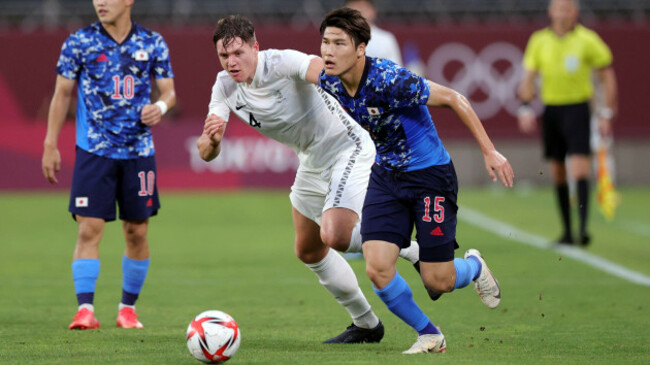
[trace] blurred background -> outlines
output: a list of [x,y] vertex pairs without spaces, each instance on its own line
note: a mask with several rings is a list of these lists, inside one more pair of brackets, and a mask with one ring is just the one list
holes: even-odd
[[[175,77],[178,104],[154,130],[160,188],[164,190],[268,188],[288,188],[293,180],[298,160],[291,150],[259,135],[253,128],[237,121],[229,126],[222,155],[210,163],[202,162],[196,152],[195,141],[201,131],[213,82],[220,68],[211,40],[215,21],[226,14],[239,13],[253,19],[261,48],[290,48],[319,55],[319,25],[325,13],[344,4],[343,0],[134,0],[133,20],[162,34],[169,46]],[[515,117],[519,103],[515,96],[520,76],[523,50],[531,33],[547,25],[547,0],[376,0],[377,25],[396,36],[405,66],[438,83],[454,88],[469,98],[499,150],[511,160],[519,184],[548,185],[551,180],[541,156],[539,136],[525,136],[518,131]],[[50,186],[42,176],[40,162],[48,108],[55,81],[55,67],[63,41],[72,32],[96,20],[91,0],[0,0],[0,190],[67,190],[70,185],[74,160],[74,116],[72,111],[59,139],[63,162],[58,185]],[[650,72],[646,66],[650,53],[650,0],[581,0],[581,23],[596,31],[612,49],[619,88],[619,116],[615,124],[614,162],[616,182],[622,186],[644,186],[650,184],[650,169],[643,156],[650,156],[650,119],[646,110],[650,93]],[[482,186],[490,183],[479,151],[469,132],[451,112],[437,109],[432,112],[438,131],[454,159],[461,185]]]

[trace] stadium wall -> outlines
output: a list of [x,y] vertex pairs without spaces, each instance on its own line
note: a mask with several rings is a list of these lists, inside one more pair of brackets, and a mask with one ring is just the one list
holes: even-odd
[[[201,131],[213,82],[220,67],[211,43],[212,27],[151,27],[164,36],[169,45],[175,74],[178,105],[154,131],[161,189],[221,189],[289,187],[298,161],[288,148],[264,138],[253,129],[238,121],[229,125],[223,154],[211,163],[202,162],[196,154],[195,141]],[[514,95],[521,71],[520,63],[523,49],[531,32],[540,27],[533,25],[469,25],[442,27],[420,25],[386,27],[395,33],[401,45],[406,66],[437,82],[454,88],[469,97],[491,136],[512,161],[518,177],[535,183],[547,180],[537,137],[525,137],[518,132],[514,116],[519,104]],[[0,190],[46,189],[67,189],[70,185],[74,154],[74,123],[65,124],[60,140],[63,164],[58,187],[49,186],[41,174],[40,165],[47,111],[55,80],[54,69],[62,43],[70,32],[65,30],[26,33],[4,29],[0,33],[0,136]],[[592,26],[612,48],[620,91],[620,115],[615,126],[617,141],[615,151],[618,181],[623,184],[650,184],[650,172],[635,165],[633,156],[649,155],[650,122],[644,107],[650,91],[650,75],[645,64],[650,55],[650,50],[638,43],[650,38],[650,25],[609,23]],[[468,185],[487,183],[479,152],[466,129],[450,111],[437,109],[433,113],[438,130],[455,161],[461,183]],[[257,34],[262,48],[293,48],[309,53],[319,54],[319,33],[311,28],[299,30],[275,27],[258,27]]]

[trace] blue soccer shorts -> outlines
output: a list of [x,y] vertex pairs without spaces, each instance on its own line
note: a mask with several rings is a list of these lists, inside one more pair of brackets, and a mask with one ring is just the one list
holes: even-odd
[[138,221],[145,220],[156,214],[160,206],[156,181],[156,165],[154,156],[144,158],[121,160],[108,158],[92,154],[76,146],[76,157],[70,197],[69,210],[72,214],[73,218],[77,215],[88,217],[102,218],[106,221],[112,221],[116,219],[116,201],[119,208],[119,219],[127,221]]
[[376,164],[373,166],[362,214],[361,231],[363,241],[376,240],[391,242],[402,248],[409,247],[413,230],[416,229],[416,239],[420,247],[420,260],[424,262],[444,262],[453,261],[454,251],[458,246],[456,239],[458,183],[454,167],[450,161],[450,164],[434,166],[420,170],[405,172],[387,170]]

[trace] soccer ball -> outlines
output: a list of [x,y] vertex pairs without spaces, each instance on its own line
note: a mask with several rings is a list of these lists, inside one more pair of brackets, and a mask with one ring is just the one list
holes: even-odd
[[235,320],[229,315],[221,311],[215,310],[210,310],[201,313],[194,318],[188,326],[186,339],[188,348],[191,354],[198,360],[207,363],[219,363],[224,362],[231,358],[239,348],[241,340],[241,333]]

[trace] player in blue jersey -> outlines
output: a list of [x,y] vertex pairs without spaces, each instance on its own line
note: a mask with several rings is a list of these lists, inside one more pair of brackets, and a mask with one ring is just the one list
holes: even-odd
[[[54,93],[50,106],[42,162],[43,173],[50,183],[58,183],[55,173],[60,170],[61,159],[57,144],[60,132],[77,86],[76,139],[76,155],[69,209],[78,225],[78,234],[72,262],[72,274],[79,307],[69,329],[85,329],[100,328],[94,313],[93,302],[96,282],[100,268],[98,246],[104,231],[105,222],[116,220],[116,201],[119,209],[126,245],[122,261],[123,279],[122,299],[118,308],[117,327],[142,328],[135,311],[135,304],[149,268],[148,221],[160,208],[156,180],[156,168],[153,142],[150,127],[159,123],[165,112],[175,104],[174,82],[167,45],[160,35],[132,22],[130,13],[134,0],[94,0],[93,4],[99,21],[72,34],[64,42],[56,69],[57,75]],[[152,78],[161,94],[155,103],[151,103]]]
[[483,154],[487,171],[493,180],[499,179],[507,188],[513,185],[514,174],[509,162],[496,150],[466,98],[452,90],[420,77],[390,61],[365,56],[365,49],[370,37],[370,28],[359,12],[348,8],[341,8],[328,13],[321,25],[321,52],[325,67],[319,79],[320,86],[337,98],[355,120],[368,130],[377,148],[376,162],[373,167],[364,204],[361,232],[367,273],[378,295],[391,311],[418,332],[418,340],[404,353],[445,352],[446,339],[413,300],[411,289],[395,269],[399,249],[408,246],[415,225],[420,251],[421,278],[426,287],[441,293],[467,286],[474,279],[477,292],[484,304],[493,309],[500,303],[500,290],[498,284],[478,251],[474,249],[468,250],[463,258],[453,258],[456,247],[457,179],[450,157],[437,134],[428,106],[452,108],[477,140]]

